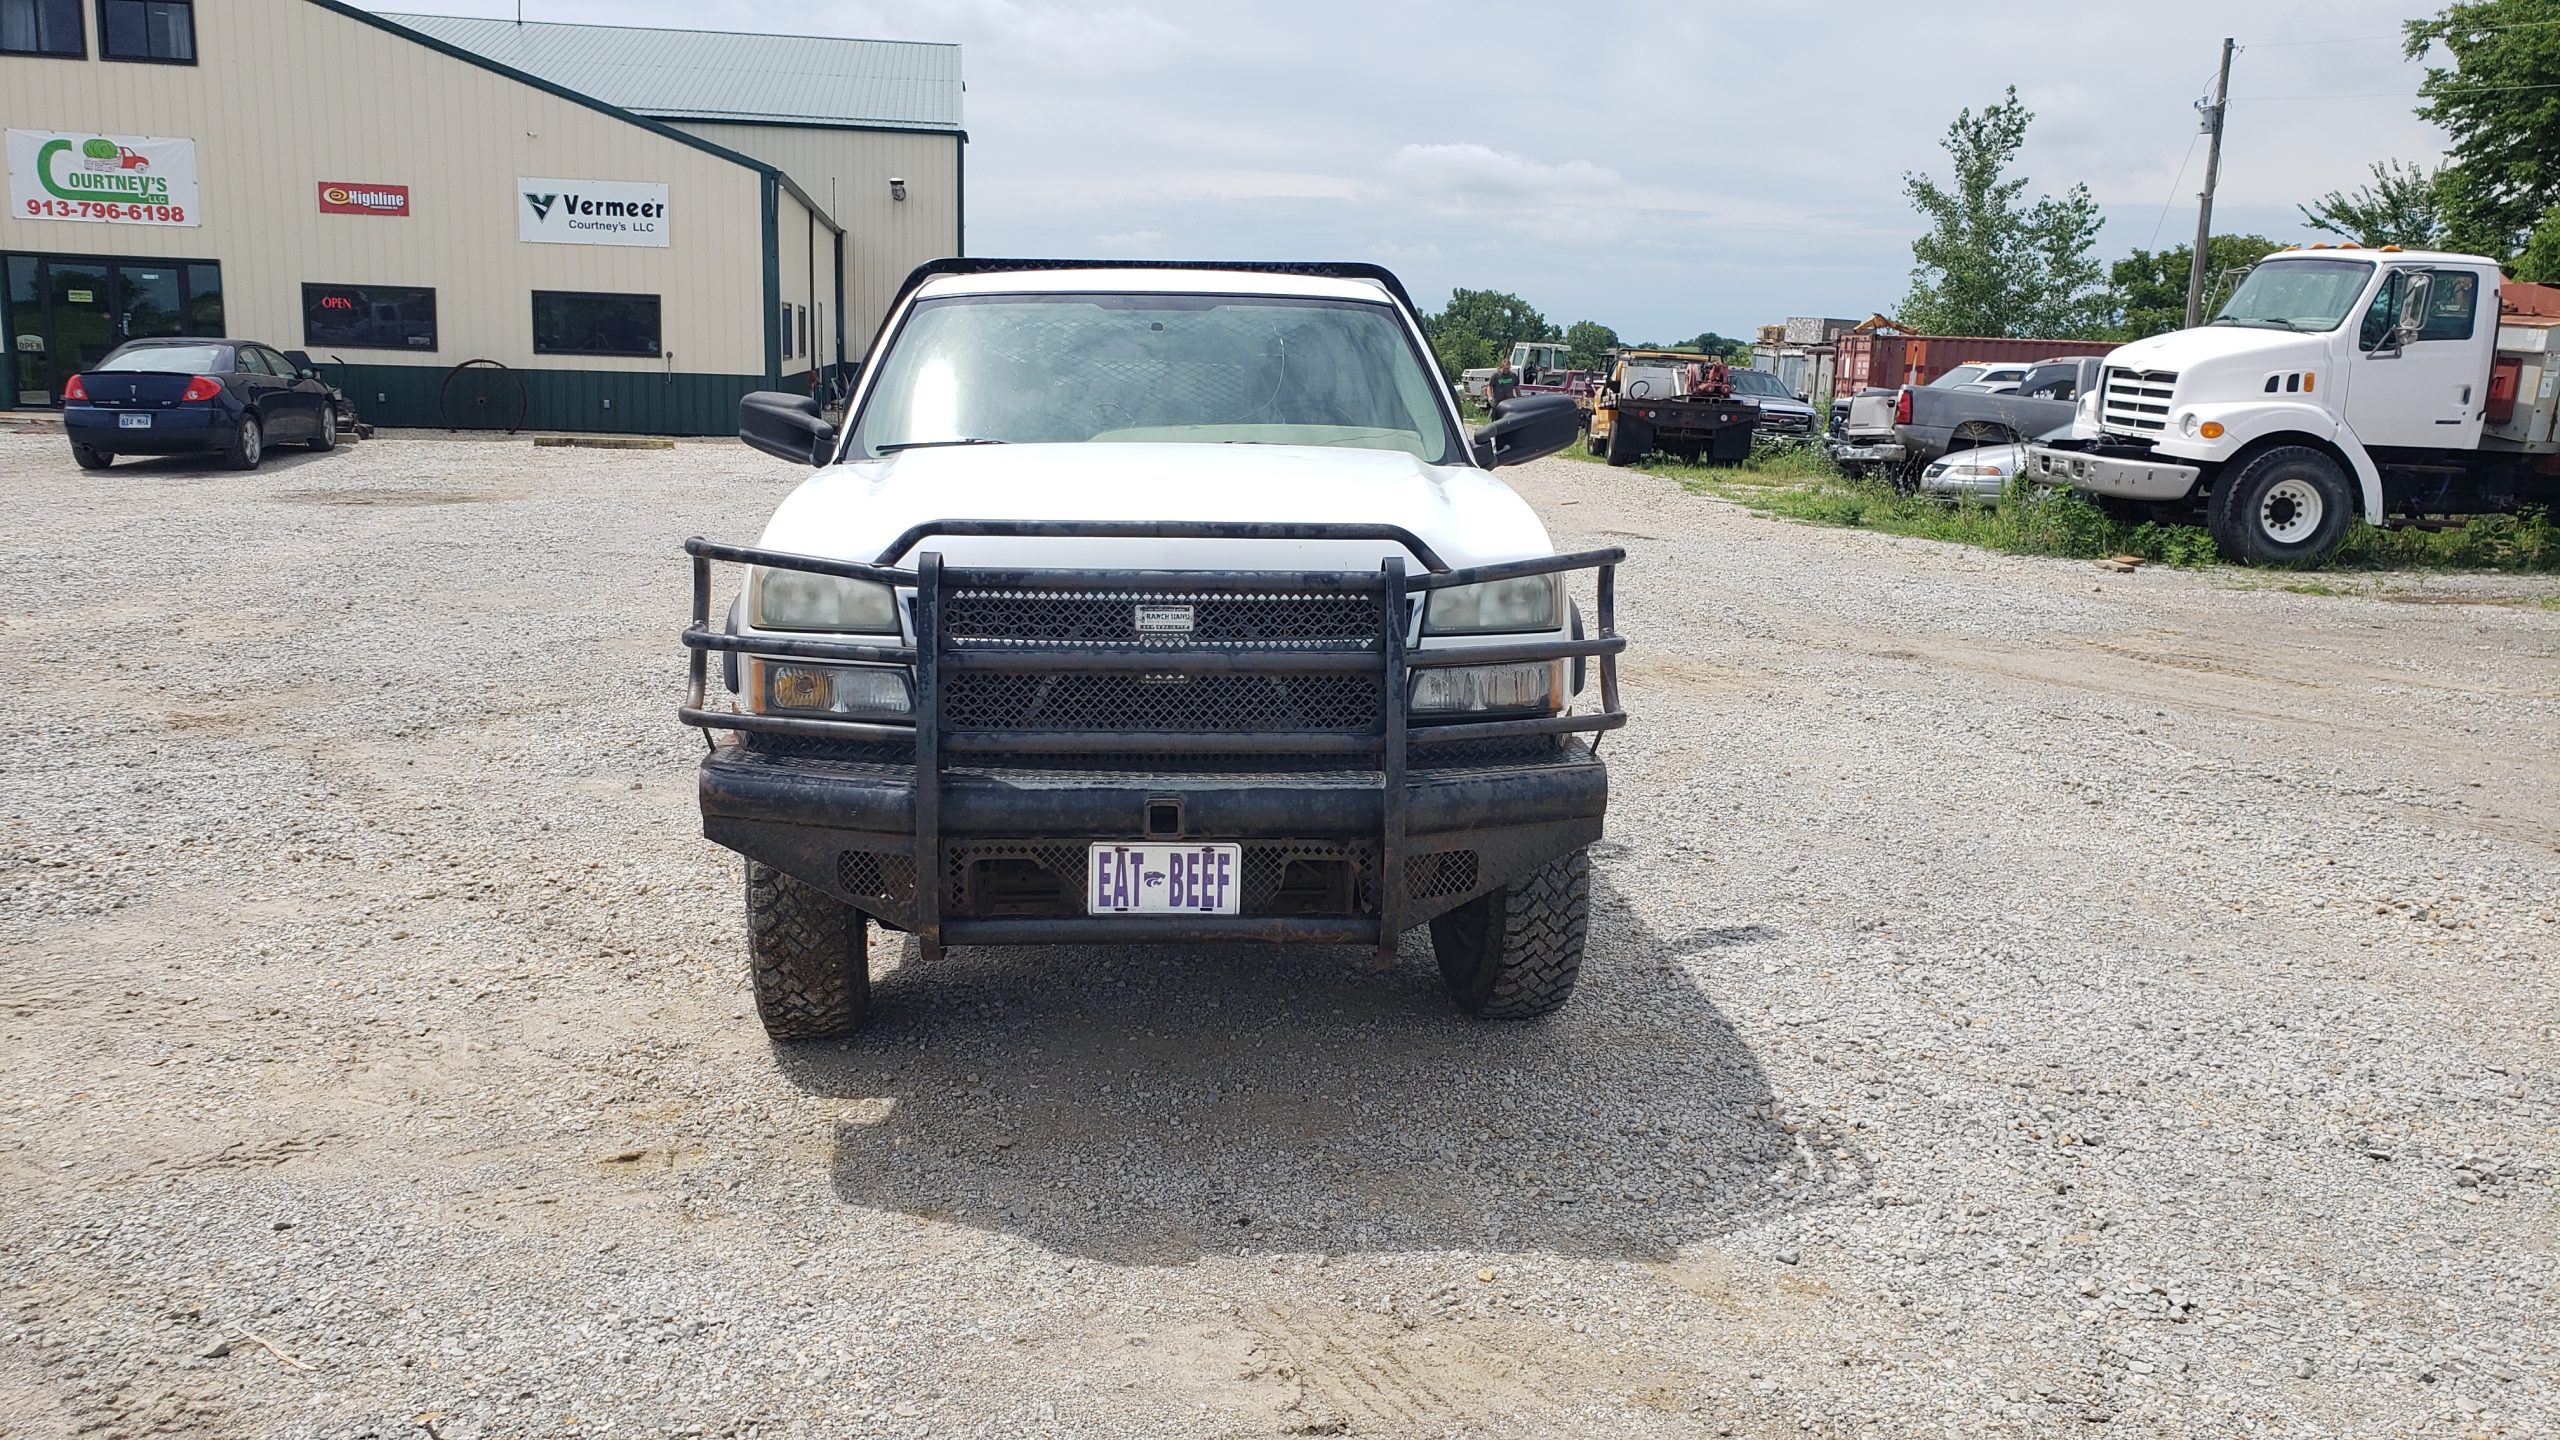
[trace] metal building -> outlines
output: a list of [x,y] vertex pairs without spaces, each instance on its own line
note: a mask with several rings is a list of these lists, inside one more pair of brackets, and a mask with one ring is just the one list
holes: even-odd
[[712,434],[734,430],[736,397],[754,388],[821,388],[865,348],[900,277],[922,260],[963,250],[959,50],[949,45],[376,15],[333,0],[0,0],[0,125],[7,127],[8,207],[0,216],[0,327],[10,368],[0,406],[51,407],[65,379],[127,337],[221,333],[309,351],[376,423],[433,426],[457,418],[556,429]]

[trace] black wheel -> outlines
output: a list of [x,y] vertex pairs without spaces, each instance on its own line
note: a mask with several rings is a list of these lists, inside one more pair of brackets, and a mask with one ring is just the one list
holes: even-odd
[[1584,447],[1587,454],[1596,457],[1603,456],[1606,448],[1605,439],[1587,429],[1584,436]]
[[485,359],[476,359],[460,363],[448,372],[440,388],[439,407],[443,424],[452,429],[515,432],[523,423],[527,403],[521,379],[501,363]]
[[102,470],[108,468],[115,462],[114,453],[76,444],[71,447],[76,462],[83,470]]
[[859,1028],[870,1004],[866,918],[852,907],[775,869],[750,861],[746,863],[745,894],[752,982],[759,1015],[768,1035],[777,1040],[792,1041],[841,1035]]
[[1650,428],[1620,417],[1614,420],[1606,441],[1604,456],[1607,463],[1615,468],[1637,462],[1649,447],[1651,437]]
[[2354,516],[2353,493],[2345,469],[2327,453],[2307,447],[2285,445],[2255,455],[2216,481],[2208,506],[2208,528],[2224,557],[2242,563],[2317,563],[2327,558],[2342,541]]
[[318,429],[308,446],[313,452],[326,452],[334,449],[337,443],[338,425],[336,407],[333,402],[323,406]]
[[225,457],[230,468],[244,471],[256,469],[263,458],[263,430],[255,414],[244,413],[225,452]]
[[1576,982],[1588,935],[1589,871],[1587,852],[1576,850],[1506,887],[1467,903],[1431,922],[1433,948],[1448,989],[1463,1011],[1487,1019],[1524,1019],[1546,1014],[1566,1002]]

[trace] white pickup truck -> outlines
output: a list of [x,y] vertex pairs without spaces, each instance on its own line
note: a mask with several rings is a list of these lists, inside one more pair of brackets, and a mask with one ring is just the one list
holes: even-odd
[[2560,290],[2505,281],[2495,263],[2482,256],[2341,246],[2284,251],[2262,260],[2208,325],[2124,345],[2107,356],[2101,384],[2083,395],[2074,439],[2033,447],[2028,464],[2034,474],[2093,493],[2203,517],[2223,554],[2237,561],[2316,563],[2333,554],[2357,515],[2379,527],[2397,518],[2492,513],[2560,502]]
[[[1426,924],[1446,985],[1469,1014],[1519,1019],[1562,1004],[1578,975],[1588,925],[1587,847],[1600,837],[1607,792],[1598,733],[1618,726],[1613,549],[1558,555],[1531,507],[1490,472],[1575,440],[1580,419],[1569,397],[1522,398],[1466,435],[1401,284],[1376,266],[944,260],[910,276],[860,374],[840,431],[804,397],[764,392],[741,403],[742,439],[818,470],[783,502],[753,548],[694,540],[690,692],[680,718],[714,738],[699,780],[704,835],[744,854],[751,976],[764,1026],[778,1040],[842,1034],[865,1018],[869,924],[912,933],[928,961],[946,945],[1244,941],[1358,944],[1391,954],[1403,932]],[[715,616],[714,565],[743,566],[736,603]],[[1589,578],[1596,622],[1587,635],[1568,581]],[[1592,667],[1601,703],[1574,708]]]

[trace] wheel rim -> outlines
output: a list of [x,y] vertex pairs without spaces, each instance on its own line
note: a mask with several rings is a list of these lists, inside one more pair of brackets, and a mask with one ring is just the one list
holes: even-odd
[[2284,479],[2270,487],[2260,501],[2259,518],[2262,531],[2269,539],[2282,543],[2294,543],[2306,538],[2319,528],[2325,513],[2325,501],[2318,488],[2303,479]]
[[260,457],[262,440],[260,428],[255,420],[243,420],[241,436],[241,447],[244,458],[253,462]]
[[334,443],[336,436],[337,425],[333,407],[324,410],[322,425],[322,437],[325,442]]

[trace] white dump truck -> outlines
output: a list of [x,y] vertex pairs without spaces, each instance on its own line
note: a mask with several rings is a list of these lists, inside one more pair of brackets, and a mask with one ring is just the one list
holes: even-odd
[[2204,520],[2224,554],[2235,561],[2317,563],[2334,552],[2357,516],[2376,526],[2425,517],[2505,512],[2560,502],[2560,346],[2560,289],[2505,280],[2496,263],[2482,256],[2346,246],[2288,250],[2262,260],[2208,325],[2132,343],[2108,355],[2101,384],[2083,396],[2074,438],[2033,446],[2030,471],[2050,481]]

